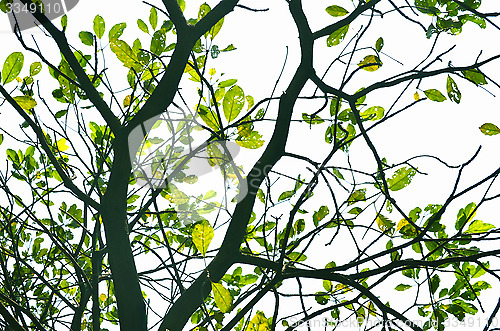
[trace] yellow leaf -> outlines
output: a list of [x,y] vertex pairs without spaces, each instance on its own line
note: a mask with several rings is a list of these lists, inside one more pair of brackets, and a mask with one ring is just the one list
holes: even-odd
[[373,55],[367,55],[362,61],[358,63],[358,66],[362,68],[364,70],[371,72],[375,71],[381,67],[382,66],[382,62],[381,61],[377,56]]
[[209,69],[209,75],[211,76],[215,75],[216,71],[214,68],[210,68],[212,69]]
[[34,108],[37,104],[37,103],[33,97],[29,96],[17,96],[13,98],[20,107],[24,110],[28,110]]
[[401,219],[398,224],[397,227],[398,232],[401,229],[406,225],[410,223],[405,219]]
[[214,231],[211,225],[206,221],[201,222],[203,223],[196,224],[193,230],[192,235],[192,240],[196,247],[201,253],[205,257],[209,245],[214,236]]
[[420,98],[418,92],[415,92],[414,97],[415,101],[418,101]]
[[58,141],[57,142],[57,149],[62,152],[62,151],[66,151],[69,147],[66,144],[66,140],[67,139],[63,138]]
[[269,331],[271,330],[271,326],[268,320],[262,311],[257,311],[257,312],[251,320],[247,327],[244,331]]
[[105,294],[103,292],[101,295],[100,293],[99,300],[99,301],[104,302],[106,299],[107,298]]
[[131,95],[127,95],[124,99],[123,102],[123,106],[126,107],[130,106],[131,102]]
[[212,292],[214,296],[215,303],[222,313],[226,313],[231,311],[232,309],[232,304],[233,298],[229,291],[220,283],[212,283]]

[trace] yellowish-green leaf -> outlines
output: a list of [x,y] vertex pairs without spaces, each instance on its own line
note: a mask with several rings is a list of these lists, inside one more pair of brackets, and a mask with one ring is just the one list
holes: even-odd
[[2,134],[0,134],[0,145],[3,143],[4,139],[4,135]]
[[154,29],[152,30],[156,30],[158,19],[157,11],[156,8],[152,7],[150,11],[149,21],[151,26]]
[[17,96],[13,98],[23,110],[28,110],[34,108],[37,104],[37,103],[33,97],[29,96]]
[[381,61],[377,56],[373,55],[367,55],[362,61],[358,63],[358,66],[362,68],[363,70],[371,72],[378,70],[382,65]]
[[217,114],[216,113],[205,106],[199,104],[198,109],[198,113],[202,119],[209,127],[215,131],[221,130],[220,129],[220,125]]
[[22,69],[24,62],[24,57],[23,53],[19,52],[12,52],[7,58],[4,63],[3,68],[1,73],[3,84],[6,84],[14,80],[18,76]]
[[192,240],[196,247],[204,257],[205,257],[210,243],[214,236],[214,231],[211,225],[206,221],[202,221],[204,222],[196,224],[193,230],[192,235]]
[[231,311],[232,310],[232,306],[233,298],[229,291],[220,283],[212,283],[212,291],[216,305],[222,313],[227,313]]
[[30,66],[30,76],[34,76],[38,74],[41,71],[42,67],[41,63],[39,62],[33,62]]
[[396,171],[391,178],[387,179],[387,183],[391,191],[397,191],[402,189],[410,184],[413,177],[416,173],[416,169],[403,167],[401,168],[396,170]]
[[117,57],[123,64],[125,67],[139,69],[141,66],[138,60],[137,55],[132,49],[125,41],[121,40],[114,40],[110,43],[110,47]]
[[83,31],[79,32],[79,37],[82,43],[88,46],[93,46],[94,42],[94,38],[92,33],[87,31]]
[[242,147],[250,149],[255,149],[259,148],[264,145],[265,141],[262,139],[262,135],[261,135],[256,131],[252,131],[249,135],[245,136],[240,136],[236,139],[236,143]]
[[104,34],[105,28],[105,22],[103,18],[100,15],[96,15],[93,21],[93,28],[94,32],[99,39],[101,39]]
[[398,291],[404,291],[412,287],[410,286],[412,285],[400,284],[398,285],[394,288]]
[[224,114],[228,122],[233,121],[240,113],[244,106],[245,100],[245,96],[242,88],[237,85],[233,85],[226,93],[222,102]]
[[343,41],[349,29],[349,25],[346,25],[333,32],[327,39],[327,45],[328,47],[335,46],[339,44]]
[[487,83],[485,76],[477,69],[470,69],[472,70],[468,70],[462,71],[462,73],[466,79],[476,84],[477,85],[486,85]]
[[500,132],[500,128],[494,124],[492,123],[486,123],[482,125],[479,128],[483,134],[490,136],[499,134]]
[[484,221],[479,220],[475,220],[470,224],[468,229],[464,232],[467,233],[481,233],[486,232],[490,230],[495,228],[495,226],[491,224],[487,223],[482,222]]
[[210,29],[209,34],[212,41],[215,37],[220,31],[224,22],[224,17],[223,17]]
[[447,92],[449,99],[458,104],[459,104],[461,99],[461,93],[458,88],[458,87],[454,80],[448,75],[447,80]]
[[113,26],[109,32],[108,35],[109,40],[112,41],[116,40],[123,34],[124,30],[127,26],[127,24],[125,23],[118,23]]
[[376,52],[380,52],[384,45],[384,41],[382,37],[379,37],[376,42],[375,45],[375,49],[378,51]]
[[268,319],[267,319],[262,311],[257,311],[253,318],[251,319],[246,328],[245,331],[269,331],[271,330],[271,326]]
[[442,102],[446,100],[447,99],[439,90],[435,89],[427,89],[429,90],[425,90],[424,93],[430,100],[437,102]]
[[347,15],[349,12],[344,8],[340,6],[334,5],[333,5],[326,8],[326,12],[330,15],[334,17],[339,17]]
[[142,19],[138,19],[137,22],[137,24],[140,30],[142,30],[144,32],[149,34],[149,30],[147,25],[146,24]]
[[385,231],[387,231],[393,228],[395,224],[395,223],[383,215],[381,214],[379,214],[376,219],[377,224],[380,230]]
[[382,107],[378,106],[374,106],[367,109],[359,115],[365,120],[373,120],[371,121],[380,120],[384,115],[385,109]]

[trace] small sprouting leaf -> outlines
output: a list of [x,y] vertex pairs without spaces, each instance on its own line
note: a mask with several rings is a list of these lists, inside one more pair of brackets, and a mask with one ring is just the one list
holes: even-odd
[[67,27],[67,23],[68,19],[66,14],[64,14],[61,18],[61,24],[63,31],[65,31]]
[[221,52],[225,52],[232,51],[238,49],[232,44],[229,45],[225,48],[221,50]]
[[166,44],[166,35],[161,30],[157,30],[159,31],[154,32],[153,37],[151,41],[150,48],[151,52],[157,55],[159,55],[164,51]]
[[477,85],[486,85],[487,83],[485,76],[477,69],[472,69],[468,70],[462,71],[462,73],[466,79],[476,84]]
[[30,66],[30,76],[34,76],[38,74],[42,69],[42,64],[39,62],[33,62]]
[[404,291],[412,287],[410,286],[412,285],[400,284],[398,285],[394,288],[398,291]]
[[483,134],[490,136],[499,134],[500,132],[500,128],[494,124],[492,123],[486,123],[482,125],[479,128]]
[[13,98],[20,107],[24,110],[28,110],[34,108],[37,104],[37,103],[33,97],[29,96],[17,96]]
[[365,110],[364,112],[360,113],[360,116],[365,120],[370,120],[374,121],[383,118],[385,110],[383,107],[378,106],[374,106]]
[[383,64],[377,56],[373,55],[367,55],[362,61],[358,63],[358,66],[362,68],[363,70],[371,72],[378,70],[382,65]]
[[127,26],[127,24],[125,23],[118,23],[113,26],[109,32],[108,35],[109,40],[112,41],[116,40],[123,34],[124,30]]
[[481,233],[486,232],[490,230],[495,228],[495,226],[491,224],[487,223],[482,222],[484,221],[478,220],[474,220],[469,226],[469,228],[463,233]]
[[196,224],[193,230],[192,235],[192,240],[198,250],[201,254],[205,257],[210,243],[214,236],[214,231],[211,225],[206,221],[202,221],[204,222]]
[[221,82],[219,82],[218,87],[218,88],[222,88],[229,87],[233,85],[237,82],[237,79],[227,79],[229,80],[225,80]]
[[320,124],[324,122],[323,118],[322,120],[318,115],[315,115],[313,116],[306,113],[302,113],[302,119],[307,123],[311,125]]
[[140,19],[138,19],[137,22],[137,24],[140,30],[142,30],[144,32],[149,34],[149,30],[148,27],[144,21]]
[[424,93],[430,100],[438,102],[442,102],[446,100],[446,98],[439,90],[435,89],[427,89],[429,90],[425,90]]
[[88,46],[93,46],[94,42],[93,34],[90,32],[86,31],[82,31],[79,33],[79,37],[83,44],[87,45]]
[[152,7],[150,11],[149,21],[151,26],[154,29],[152,30],[156,30],[158,19],[157,11],[156,8]]
[[447,80],[447,93],[449,98],[456,103],[459,104],[461,99],[461,93],[459,90],[457,85],[453,79],[448,75]]
[[244,106],[245,100],[245,96],[242,88],[235,84],[225,95],[222,104],[225,117],[229,122],[233,121],[240,113]]
[[396,170],[396,171],[391,178],[387,179],[387,183],[391,191],[397,191],[402,189],[410,184],[412,179],[416,173],[416,169],[403,167]]
[[14,80],[18,76],[22,69],[24,62],[24,57],[23,53],[19,52],[12,52],[7,58],[4,63],[1,75],[3,79],[3,84],[6,84]]
[[382,37],[379,37],[376,42],[375,45],[375,49],[378,51],[376,52],[380,52],[384,45],[384,41]]
[[249,135],[245,136],[240,136],[236,139],[236,143],[242,147],[250,149],[255,149],[259,148],[264,145],[265,141],[262,139],[262,135],[261,135],[256,131],[252,131]]
[[103,18],[100,15],[96,15],[93,21],[93,28],[94,32],[99,39],[101,39],[104,34],[105,28],[105,22]]
[[326,12],[330,15],[334,17],[339,17],[347,15],[349,12],[344,8],[340,6],[334,5],[333,5],[326,8]]
[[339,44],[343,41],[349,29],[349,25],[346,25],[331,33],[327,39],[327,45],[328,47],[335,46]]
[[421,98],[420,97],[418,92],[415,92],[414,96],[413,96],[415,101],[417,101]]
[[229,291],[220,283],[212,283],[212,291],[214,298],[215,303],[216,305],[222,313],[227,313],[231,311],[232,309],[232,304],[233,298]]

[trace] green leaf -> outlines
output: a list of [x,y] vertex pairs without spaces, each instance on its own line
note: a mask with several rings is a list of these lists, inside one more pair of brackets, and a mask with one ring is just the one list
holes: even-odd
[[355,191],[351,194],[347,200],[349,206],[359,201],[365,201],[366,199],[366,188],[362,188],[364,189],[359,189]]
[[478,220],[474,220],[469,226],[469,228],[463,233],[481,233],[486,232],[490,230],[495,228],[495,226],[491,224],[487,223],[482,222],[484,221]]
[[398,291],[404,291],[412,287],[411,286],[411,285],[400,284],[398,285],[394,288]]
[[108,34],[108,37],[110,42],[116,40],[123,34],[124,30],[127,26],[127,24],[125,23],[117,23],[119,24],[115,24],[111,29]]
[[215,303],[216,305],[222,313],[227,313],[231,311],[232,309],[232,304],[233,298],[230,292],[220,283],[212,283],[212,291],[214,298]]
[[339,44],[343,41],[349,29],[349,25],[346,25],[331,33],[327,39],[327,45],[328,47],[335,46]]
[[42,69],[42,64],[39,62],[33,62],[30,66],[30,76],[34,76],[38,74]]
[[66,14],[64,14],[61,18],[61,24],[63,31],[65,31],[67,27],[67,23],[68,19]]
[[334,17],[339,17],[347,15],[350,12],[341,6],[333,5],[326,8],[326,12],[330,15]]
[[17,96],[13,98],[23,110],[28,110],[34,108],[37,104],[37,103],[33,97],[29,96]]
[[150,48],[151,52],[159,56],[164,50],[166,45],[166,35],[161,30],[157,30],[159,31],[154,32],[153,37],[151,41]]
[[427,89],[429,90],[425,90],[424,93],[430,100],[437,102],[442,102],[446,100],[446,98],[439,90],[435,89]]
[[3,84],[6,84],[14,80],[18,76],[22,69],[24,62],[24,57],[23,53],[19,52],[12,52],[7,58],[4,63],[2,71]]
[[4,139],[4,135],[2,134],[0,134],[0,145],[3,143]]
[[[210,29],[209,34],[212,41],[215,37],[220,31],[224,22],[224,17],[218,21],[218,22]],[[227,48],[226,50],[222,50],[224,51],[228,51]],[[229,47],[233,45],[228,46]]]
[[325,121],[318,116],[319,115],[315,115],[312,117],[310,116],[313,116],[306,113],[302,113],[302,119],[307,123],[311,125],[320,124],[324,122]]
[[490,123],[486,123],[482,125],[479,128],[483,134],[490,136],[499,134],[500,132],[500,128],[499,128],[494,124]]
[[182,12],[185,10],[186,4],[185,5],[185,0],[177,0],[179,6]]
[[366,71],[372,72],[377,70],[381,67],[383,63],[381,61],[378,56],[372,55],[368,55],[360,62],[358,64],[359,67]]
[[379,37],[376,42],[375,45],[375,49],[378,51],[376,52],[380,52],[384,45],[384,41],[382,37]]
[[207,107],[199,104],[198,113],[202,119],[209,127],[215,131],[221,130],[220,129],[220,125],[217,114],[213,111]]
[[397,191],[402,189],[410,184],[412,179],[416,173],[416,169],[403,167],[401,168],[396,170],[396,171],[391,178],[387,179],[387,183],[391,191]]
[[383,215],[381,214],[379,214],[376,219],[376,222],[380,230],[385,231],[391,230],[394,227],[395,223]]
[[156,30],[158,19],[157,11],[156,8],[152,7],[150,11],[149,21],[151,26],[154,29],[152,30]]
[[435,293],[439,287],[440,283],[440,279],[438,275],[436,274],[431,278],[429,286],[432,293]]
[[237,82],[237,79],[227,79],[229,80],[225,80],[221,82],[219,82],[218,87],[218,88],[222,88],[229,87],[233,85]]
[[232,51],[238,49],[232,44],[231,44],[225,48],[221,50],[221,52],[225,52]]
[[204,4],[200,5],[198,15],[198,20],[200,20],[211,11],[211,7],[206,3],[202,3]]
[[125,67],[129,68],[133,68],[137,69],[141,67],[141,66],[138,60],[137,55],[125,41],[119,40],[115,40],[110,43],[110,47],[117,57],[124,65]]
[[204,222],[196,224],[193,230],[192,235],[192,240],[196,247],[204,257],[205,257],[210,243],[214,236],[214,231],[211,225],[206,221],[202,221]]
[[329,213],[329,210],[327,206],[321,206],[318,211],[315,211],[313,215],[313,222],[315,226],[318,226],[319,222],[325,218]]
[[457,220],[455,225],[455,229],[458,230],[462,228],[467,222],[470,222],[475,215],[476,209],[476,205],[474,202],[470,202],[465,208],[461,208],[458,213],[457,216]]
[[447,92],[449,99],[458,104],[459,104],[461,100],[461,93],[459,90],[457,85],[453,79],[448,75],[447,80]]
[[225,95],[222,104],[225,117],[229,122],[233,121],[240,113],[244,106],[245,100],[245,96],[242,88],[235,84]]
[[296,252],[292,252],[287,255],[290,260],[294,262],[302,262],[306,260],[307,258],[307,256],[303,254]]
[[249,135],[245,136],[240,136],[236,139],[236,143],[242,147],[250,149],[257,149],[263,146],[265,142],[262,138],[262,134],[261,136],[257,131],[252,131]]
[[88,46],[93,46],[94,42],[93,34],[90,32],[86,31],[82,31],[79,33],[79,37],[83,44],[87,45]]
[[486,85],[487,83],[485,76],[477,69],[472,69],[468,70],[462,71],[462,73],[466,79],[472,82],[477,85]]
[[364,111],[365,112],[360,113],[360,116],[365,120],[371,120],[373,121],[381,119],[384,115],[385,110],[383,107],[377,106],[373,106]]
[[289,191],[285,191],[281,193],[278,199],[278,202],[285,200],[292,197],[295,193],[294,189]]
[[100,15],[96,15],[93,21],[93,29],[96,36],[97,36],[100,40],[104,34],[105,30],[105,22],[104,20]]
[[144,21],[140,19],[138,19],[137,22],[137,24],[140,30],[142,30],[144,32],[149,34],[149,30],[148,27]]

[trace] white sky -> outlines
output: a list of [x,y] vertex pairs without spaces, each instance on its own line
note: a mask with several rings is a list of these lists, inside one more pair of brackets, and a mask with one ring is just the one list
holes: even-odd
[[[381,155],[388,157],[389,163],[397,163],[413,155],[426,154],[437,155],[450,164],[460,164],[472,156],[479,145],[483,146],[482,152],[466,173],[462,188],[500,166],[499,146],[500,136],[488,137],[480,133],[478,127],[485,122],[500,124],[499,99],[457,77],[456,81],[462,93],[462,104],[424,102],[373,131],[372,138]],[[218,72],[226,72],[225,78],[237,78],[240,86],[257,100],[269,95],[281,70],[288,45],[289,54],[285,72],[276,92],[278,96],[285,89],[298,62],[298,42],[296,30],[288,13],[286,1],[273,1],[255,0],[242,3],[255,8],[271,8],[267,13],[249,13],[239,8],[225,19],[224,27],[215,41],[221,49],[231,43],[237,47],[236,51],[221,55],[214,65]],[[377,22],[376,29],[369,31],[365,40],[372,40],[372,44],[382,35],[385,41],[383,52],[406,65],[403,67],[386,56],[380,57],[385,65],[375,73],[363,73],[352,83],[350,92],[405,68],[409,69],[423,58],[432,44],[419,29],[413,27],[392,14]],[[86,50],[76,35],[81,30],[92,31],[92,19],[97,14],[103,15],[108,31],[115,23],[127,22],[128,26],[122,38],[130,43],[139,35],[145,36],[136,26],[137,17],[147,21],[150,7],[137,1],[112,2],[108,1],[82,0],[68,15],[68,35],[72,37],[76,46]],[[453,182],[450,172],[446,172],[435,162],[419,162],[419,169],[431,175],[417,176],[409,188],[398,193],[404,207],[425,206],[429,203],[442,203]],[[484,50],[481,60],[499,52],[498,32],[492,29],[482,31],[472,23],[468,23],[463,34],[458,37],[442,36],[436,54],[457,43],[452,59],[455,66],[473,63],[480,50]],[[324,143],[325,124],[318,129],[305,132],[302,124],[300,131],[292,128],[287,150],[307,151],[314,160],[321,161],[328,151],[328,145]],[[341,5],[352,11],[351,1],[328,1],[308,0],[304,3],[313,31],[334,20],[323,9],[330,4]],[[7,20],[3,18],[0,22],[0,39],[3,45],[0,51],[0,66],[10,52],[22,50],[11,31]],[[317,41],[318,53],[315,59],[319,75],[343,45],[326,49],[325,37]],[[361,142],[353,144],[351,155],[353,164],[365,163],[368,169],[374,170],[368,149]],[[367,102],[387,109],[400,89],[380,91],[368,96]],[[477,218],[499,226],[498,214],[499,208],[493,203],[485,210],[479,210]],[[445,93],[446,75],[423,81],[421,89],[436,88]],[[20,121],[9,106],[3,105],[0,110],[2,127],[7,123],[16,123]],[[454,216],[458,210],[470,201],[476,201],[482,190],[453,205],[449,215]],[[187,17],[195,17],[201,1],[187,1]],[[243,152],[237,162],[244,163],[259,156],[263,149],[251,152]],[[55,55],[53,63],[59,63],[58,50],[52,45],[43,42],[43,51]],[[495,289],[480,296],[489,302],[490,310],[496,302]],[[500,79],[498,62],[489,66],[484,72]],[[415,89],[413,85],[399,106],[409,104]],[[310,113],[316,109],[306,106],[298,110],[295,118],[299,119],[302,112]],[[494,1],[484,1],[482,11],[493,11]],[[296,163],[281,163],[281,168],[286,167],[293,173]],[[32,58],[27,56],[22,74],[26,74]],[[10,140],[6,138],[0,149],[1,154],[9,146]],[[494,94],[500,94],[499,90],[489,84],[485,87]],[[262,132],[268,138],[271,131],[262,128]],[[48,75],[45,64],[41,75]],[[42,38],[41,33],[35,32],[35,38]],[[491,280],[494,289],[500,285]],[[352,29],[345,40],[354,35]],[[161,6],[161,1],[152,1],[156,5]],[[469,329],[471,326],[451,330]],[[113,65],[121,66],[116,60]],[[212,5],[218,1],[208,1]],[[496,193],[500,192],[497,184]],[[446,66],[446,60],[441,65]],[[117,75],[123,74],[117,70]]]

